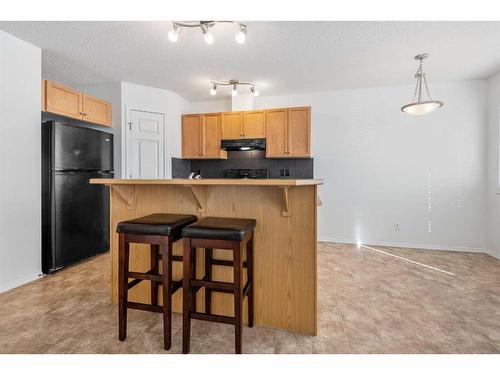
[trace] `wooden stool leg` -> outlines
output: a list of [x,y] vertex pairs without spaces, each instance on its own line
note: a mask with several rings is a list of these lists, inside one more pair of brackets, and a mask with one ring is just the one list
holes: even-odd
[[120,232],[119,237],[119,259],[118,264],[119,268],[118,272],[119,294],[119,340],[122,341],[126,339],[127,325],[127,307],[126,307],[128,296],[128,279],[127,275],[128,271],[129,255],[129,244],[126,240],[126,235]]
[[[207,281],[211,281],[212,279],[212,263],[211,265],[212,257],[212,249],[206,247],[205,252],[205,276]],[[205,288],[205,313],[207,314],[211,314],[211,299],[212,293],[211,289],[207,288]]]
[[252,236],[248,242],[246,247],[247,251],[247,279],[249,283],[248,296],[247,294],[248,304],[248,326],[253,328],[254,312],[254,286],[253,281],[254,283],[253,272],[253,233]]
[[242,302],[243,264],[242,260],[243,246],[240,245],[239,247],[233,250],[233,260],[234,282],[234,302],[235,324],[235,354],[242,354]]
[[190,310],[192,299],[191,278],[193,277],[191,273],[192,267],[192,252],[191,241],[188,237],[183,240],[183,333],[182,348],[183,354],[189,353],[190,347]]
[[[191,259],[190,263],[191,265],[191,269],[190,271],[191,279],[196,279],[197,277],[197,250],[194,246],[191,251]],[[191,306],[190,311],[195,312],[197,311],[196,304],[196,297],[197,293],[192,293],[191,291],[191,302],[190,300]]]
[[165,350],[169,350],[171,347],[171,334],[172,330],[171,325],[172,309],[171,305],[172,301],[171,296],[172,274],[172,245],[171,238],[169,237],[163,239],[161,244],[162,260],[162,284],[163,310],[164,332],[164,346]]
[[[150,252],[150,256],[151,270],[152,270],[154,274],[159,274],[159,263],[158,259],[159,247],[158,245],[152,245],[154,244],[150,245],[151,249]],[[158,283],[154,281],[151,281],[151,305],[158,305]]]

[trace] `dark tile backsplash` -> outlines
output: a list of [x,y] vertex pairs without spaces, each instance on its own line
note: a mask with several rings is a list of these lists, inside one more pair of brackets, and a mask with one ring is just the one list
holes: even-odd
[[313,158],[303,159],[265,159],[265,151],[234,151],[228,153],[228,159],[224,160],[188,160],[176,158],[172,158],[172,178],[186,178],[192,172],[200,171],[203,178],[223,178],[226,169],[269,169],[269,178],[287,178],[308,179],[314,176]]
[[183,178],[188,177],[191,171],[191,160],[182,159],[178,158],[172,158],[172,177],[175,178]]

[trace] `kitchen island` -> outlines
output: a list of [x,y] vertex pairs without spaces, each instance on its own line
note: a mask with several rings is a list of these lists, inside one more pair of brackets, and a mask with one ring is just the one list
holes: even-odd
[[[111,292],[112,303],[117,303],[118,291],[117,265],[118,261],[118,236],[115,230],[118,222],[154,213],[174,213],[193,214],[199,217],[209,216],[249,218],[256,219],[254,247],[254,266],[255,300],[254,323],[258,326],[272,327],[305,334],[315,335],[317,331],[317,232],[316,227],[318,198],[317,186],[322,184],[322,180],[265,179],[203,179],[199,180],[177,179],[152,180],[116,179],[91,179],[90,184],[104,184],[110,187],[110,204]],[[148,245],[133,244],[131,248],[130,269],[144,272],[150,269],[150,252],[146,250]],[[220,293],[213,293],[212,312],[221,315],[233,315],[233,296]],[[150,283],[144,282],[129,290],[129,298],[137,302],[150,303]],[[232,268],[214,266],[213,275],[215,280],[232,282]],[[177,292],[173,298],[173,311],[182,312],[182,292]],[[203,252],[197,251],[197,276],[203,275]],[[223,250],[214,250],[214,258],[230,259],[230,252]],[[182,278],[182,264],[174,262],[174,280]],[[200,312],[204,309],[204,290],[198,292],[197,307]],[[182,240],[174,243],[174,254],[182,256]],[[244,307],[244,322],[247,308],[246,301]]]

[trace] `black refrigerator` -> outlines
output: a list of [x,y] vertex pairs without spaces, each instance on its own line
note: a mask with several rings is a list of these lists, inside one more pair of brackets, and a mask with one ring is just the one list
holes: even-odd
[[42,123],[42,272],[48,274],[67,266],[108,250],[109,246],[109,192],[104,185],[89,185],[90,178],[113,178],[113,135],[105,132],[58,122],[50,121]]

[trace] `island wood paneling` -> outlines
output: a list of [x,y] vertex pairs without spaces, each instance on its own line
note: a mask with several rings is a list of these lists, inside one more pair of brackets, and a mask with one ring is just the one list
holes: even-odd
[[[254,254],[255,262],[255,325],[282,329],[307,334],[317,334],[317,308],[316,219],[317,185],[293,186],[288,188],[288,204],[289,216],[282,216],[282,189],[277,186],[217,185],[219,186],[206,186],[206,206],[204,215],[249,218],[256,219]],[[180,185],[153,184],[145,185],[124,184],[111,187],[111,222],[112,302],[117,303],[117,255],[118,237],[115,231],[118,222],[154,213],[179,213],[200,215],[195,198],[188,187]],[[131,245],[130,263],[132,271],[147,271],[150,266],[150,254],[147,245]],[[212,310],[215,314],[233,315],[233,297],[213,292]],[[151,283],[143,282],[129,291],[130,300],[149,303]],[[232,269],[214,265],[213,279],[232,282]],[[174,295],[173,311],[181,312],[182,291]],[[181,263],[174,262],[174,279],[180,279],[182,275]],[[230,251],[216,250],[213,255],[222,259],[230,259]],[[203,263],[202,250],[198,250],[198,276],[202,277]],[[204,311],[203,289],[197,296],[198,311]],[[181,240],[174,245],[174,253],[181,255]],[[244,318],[246,322],[247,306],[244,302]]]

